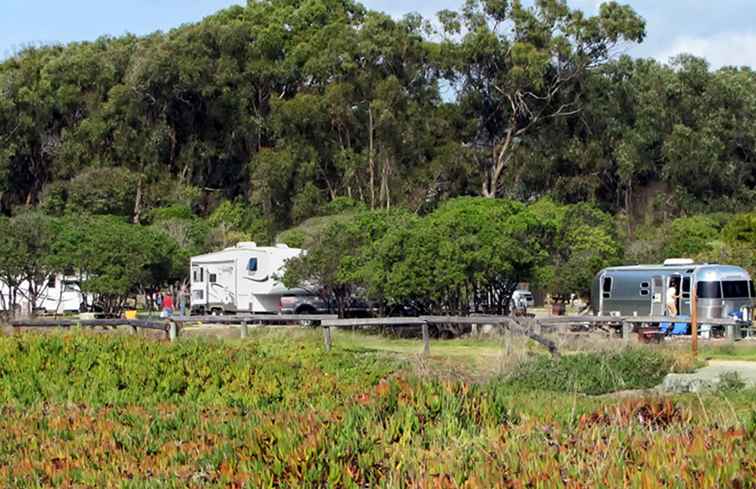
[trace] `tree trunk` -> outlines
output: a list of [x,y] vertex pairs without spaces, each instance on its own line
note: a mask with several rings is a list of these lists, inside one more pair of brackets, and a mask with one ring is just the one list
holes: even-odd
[[142,205],[142,195],[143,177],[140,175],[137,185],[137,191],[135,199],[135,203],[133,221],[134,224],[140,224],[141,219]]
[[625,193],[625,208],[627,223],[627,229],[628,237],[632,239],[632,211],[631,207],[632,199],[632,179],[630,179]]
[[369,171],[370,199],[371,210],[375,208],[375,190],[374,186],[375,178],[374,145],[373,122],[372,110],[370,106],[368,107],[369,123]]
[[381,179],[379,199],[381,206],[387,208],[385,209],[390,209],[390,191],[388,182],[391,169],[391,165],[390,158],[386,156],[384,159],[381,171]]
[[503,140],[494,144],[491,157],[492,163],[485,173],[482,186],[481,195],[488,198],[496,198],[498,187],[505,170],[508,166],[511,159],[511,148],[514,136],[514,128],[507,130]]

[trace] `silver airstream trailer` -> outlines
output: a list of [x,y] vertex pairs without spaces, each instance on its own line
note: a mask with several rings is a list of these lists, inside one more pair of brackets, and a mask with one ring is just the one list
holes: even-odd
[[699,322],[714,318],[728,318],[731,313],[737,313],[741,319],[751,319],[755,301],[754,286],[747,271],[739,267],[719,264],[698,264],[688,259],[668,259],[661,265],[644,265],[613,267],[601,270],[594,279],[591,301],[593,311],[595,315],[646,316],[667,316],[665,296],[669,287],[675,287],[677,291],[677,310],[679,315],[691,315],[691,289],[695,288]]

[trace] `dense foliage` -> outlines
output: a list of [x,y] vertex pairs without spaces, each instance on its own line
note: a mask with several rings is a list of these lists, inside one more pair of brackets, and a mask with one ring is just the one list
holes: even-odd
[[729,394],[723,399],[705,396],[676,401],[655,399],[620,401],[515,388],[500,380],[479,384],[416,378],[397,372],[399,365],[373,353],[335,350],[324,355],[317,335],[293,338],[288,335],[258,336],[243,344],[184,341],[175,344],[149,343],[142,339],[95,335],[0,337],[0,399],[4,405],[0,425],[0,481],[7,487],[368,487],[580,487],[751,487],[754,483],[755,419],[751,421],[752,393]]
[[668,195],[657,204],[670,215],[712,209],[733,211],[753,204],[756,76],[748,68],[710,71],[704,60],[684,56],[665,66],[654,61],[611,58],[615,46],[644,39],[644,22],[628,7],[609,2],[592,18],[558,0],[541,0],[531,7],[495,0],[472,2],[458,12],[441,11],[435,24],[412,14],[399,21],[348,0],[264,1],[228,8],[198,23],[144,37],[101,38],[93,42],[25,49],[0,64],[0,210],[7,215],[17,206],[44,203],[52,212],[81,211],[120,214],[140,223],[150,208],[173,204],[186,187],[197,190],[190,201],[193,211],[208,215],[221,198],[241,198],[256,210],[245,226],[259,233],[266,227],[281,229],[317,214],[333,199],[346,196],[372,207],[426,208],[449,196],[468,194],[522,198],[551,194],[561,201],[591,200],[607,211],[643,215],[658,191]]
[[[130,295],[186,276],[186,257],[250,239],[264,245],[278,238],[314,249],[308,265],[296,272],[301,282],[320,281],[339,307],[359,287],[382,304],[412,299],[426,310],[504,309],[512,283],[527,278],[557,296],[588,293],[590,278],[602,265],[655,260],[682,255],[754,267],[754,206],[756,202],[756,74],[746,67],[711,70],[704,59],[683,55],[666,63],[612,56],[619,46],[644,39],[645,23],[629,7],[608,1],[593,17],[568,7],[563,0],[516,1],[473,0],[457,11],[440,11],[434,22],[411,13],[399,21],[349,0],[261,0],[223,10],[197,23],[143,37],[127,36],[66,45],[27,48],[0,63],[0,200],[1,228],[0,279],[14,290],[19,282],[40,283],[50,274],[72,268],[91,279],[87,287],[115,310]],[[456,198],[502,198],[498,204]]]

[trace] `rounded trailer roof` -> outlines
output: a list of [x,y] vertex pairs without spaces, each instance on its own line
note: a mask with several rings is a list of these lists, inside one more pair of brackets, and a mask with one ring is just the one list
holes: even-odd
[[598,274],[606,272],[637,272],[658,273],[663,272],[670,273],[692,273],[697,281],[747,280],[751,279],[747,271],[740,267],[731,265],[715,264],[704,264],[698,263],[687,265],[639,265],[610,267],[603,270]]
[[726,281],[731,280],[735,281],[750,280],[750,277],[747,271],[740,267],[728,265],[705,265],[696,268],[695,275],[696,281]]

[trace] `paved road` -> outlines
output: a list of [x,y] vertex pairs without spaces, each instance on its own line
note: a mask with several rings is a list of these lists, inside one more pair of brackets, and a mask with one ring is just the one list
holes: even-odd
[[728,360],[710,360],[707,366],[702,368],[691,374],[671,374],[666,377],[662,385],[662,389],[666,391],[677,392],[694,392],[714,388],[719,383],[721,374],[732,372],[737,372],[747,387],[756,387],[756,362]]

